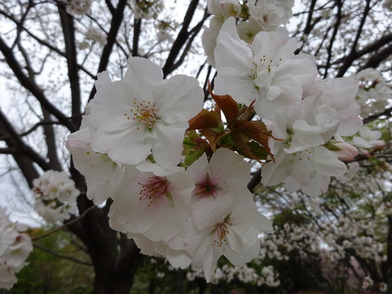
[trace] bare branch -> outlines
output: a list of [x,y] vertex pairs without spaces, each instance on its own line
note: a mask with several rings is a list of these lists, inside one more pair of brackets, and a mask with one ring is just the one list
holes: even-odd
[[[127,0],[119,0],[117,7],[114,11],[109,32],[107,36],[107,43],[104,48],[101,56],[99,65],[97,71],[97,73],[101,72],[106,70],[114,45],[116,42],[117,35],[123,19],[124,14],[124,10],[127,4]],[[95,86],[91,91],[89,97],[89,101],[93,98],[96,92]]]
[[41,104],[44,107],[61,122],[72,132],[76,131],[77,129],[75,125],[45,97],[43,90],[39,88],[39,87],[33,80],[26,76],[21,67],[19,63],[16,59],[11,49],[7,45],[0,36],[0,50],[4,56],[8,64],[21,84],[33,94]]
[[340,0],[336,0],[337,13],[336,14],[336,19],[332,35],[329,41],[329,45],[327,50],[328,54],[326,63],[325,67],[324,76],[325,79],[328,75],[328,72],[331,62],[333,51],[332,49],[336,38],[341,21],[342,17],[342,8],[343,4]]
[[139,41],[141,29],[142,19],[139,19],[135,18],[134,21],[133,39],[133,45],[132,52],[132,56],[138,56],[139,46]]
[[351,46],[351,48],[350,52],[344,59],[344,63],[339,69],[338,74],[337,72],[337,77],[342,77],[350,66],[351,66],[354,61],[357,57],[357,46],[360,39],[365,22],[370,10],[370,4],[371,0],[366,0],[366,5],[361,18],[360,24],[357,30],[355,38]]
[[173,71],[173,66],[183,46],[184,46],[190,35],[188,31],[189,26],[194,15],[196,9],[199,2],[198,0],[192,0],[185,15],[180,32],[179,32],[175,41],[174,42],[171,50],[164,66],[163,69],[164,76],[166,76]]
[[36,243],[33,243],[34,247],[39,249],[50,254],[60,258],[72,261],[79,264],[88,266],[92,266],[92,264],[88,262],[83,261],[75,258],[71,256],[68,256],[57,253],[50,249],[40,245]]
[[[66,12],[65,7],[65,3],[58,2],[58,9],[64,38],[66,59],[67,61],[68,74],[68,78],[70,83],[72,102],[71,106],[72,112],[72,117],[81,112],[81,95],[80,88],[79,77],[76,48],[75,39],[75,31],[73,21],[73,17]],[[80,123],[80,119],[74,117],[73,123],[78,127]]]

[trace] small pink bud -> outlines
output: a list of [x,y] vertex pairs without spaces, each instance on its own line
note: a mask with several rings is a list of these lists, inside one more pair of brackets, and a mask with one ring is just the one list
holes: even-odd
[[384,145],[385,147],[385,142],[382,140],[374,140],[373,143],[374,148],[377,149],[383,149]]
[[337,147],[341,149],[334,152],[337,154],[339,160],[344,161],[352,161],[358,154],[358,149],[350,144],[348,143],[343,142],[340,142],[333,144]]

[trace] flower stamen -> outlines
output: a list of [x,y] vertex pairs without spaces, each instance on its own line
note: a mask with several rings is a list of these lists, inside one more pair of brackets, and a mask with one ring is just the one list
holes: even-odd
[[132,114],[132,120],[140,122],[146,126],[148,130],[152,131],[151,130],[155,124],[160,119],[158,115],[157,114],[157,109],[154,104],[153,105],[150,101],[142,100],[142,102],[139,102],[135,100],[133,103],[135,108],[131,108],[130,111]]
[[228,230],[229,223],[227,222],[230,215],[229,216],[225,218],[225,220],[221,223],[216,224],[215,230],[211,233],[214,233],[216,237],[214,239],[212,243],[212,246],[216,246],[225,250],[225,246],[228,246],[229,244],[227,237],[227,234],[229,234],[229,228]]
[[166,178],[165,177],[151,176],[144,182],[139,182],[138,184],[142,186],[142,187],[139,193],[140,195],[139,200],[140,200],[144,199],[148,201],[148,206],[150,206],[154,204],[160,199],[163,197],[167,196],[169,194],[168,189],[168,182]]
[[206,177],[201,181],[195,184],[194,194],[199,195],[203,198],[204,197],[214,197],[214,199],[217,195],[217,192],[220,188],[212,181],[211,180],[208,173],[207,173]]

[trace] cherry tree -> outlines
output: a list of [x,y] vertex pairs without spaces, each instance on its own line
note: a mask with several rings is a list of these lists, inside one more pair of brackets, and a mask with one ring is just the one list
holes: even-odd
[[[339,262],[352,256],[360,265],[345,264],[359,279],[365,277],[363,287],[383,291],[391,280],[392,247],[389,208],[389,134],[392,40],[390,16],[392,9],[391,1],[312,1],[270,0],[246,1],[220,0],[176,2],[166,1],[14,0],[0,3],[1,30],[0,43],[4,97],[0,111],[1,153],[9,169],[16,168],[12,176],[22,178],[34,196],[34,206],[48,225],[67,228],[84,243],[95,271],[94,293],[129,293],[141,254],[164,257],[174,268],[193,268],[193,273],[213,282],[224,271],[247,271],[244,264],[256,258],[264,267],[258,284],[273,287],[280,285],[272,267],[264,261],[294,250]],[[308,221],[279,223],[278,218],[285,210],[303,216]],[[10,268],[13,260],[5,252],[1,262]],[[217,264],[223,257],[231,263],[223,270]],[[19,260],[12,275],[19,270],[23,261]],[[22,256],[31,249],[27,240]],[[4,287],[10,288],[14,282],[7,281]],[[345,199],[355,193],[349,205]],[[355,226],[348,236],[345,230]]]

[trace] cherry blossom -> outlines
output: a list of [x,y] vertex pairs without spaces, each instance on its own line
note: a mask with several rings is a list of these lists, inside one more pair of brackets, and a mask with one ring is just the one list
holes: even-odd
[[250,17],[249,19],[250,23],[255,23],[259,27],[259,31],[270,31],[275,30],[282,24],[288,23],[289,19],[292,15],[291,9],[294,3],[294,0],[276,0],[272,1],[268,0],[254,0],[249,2],[249,11]]
[[353,137],[352,142],[352,144],[362,149],[380,148],[384,146],[385,142],[381,139],[381,132],[377,130],[372,130],[368,127],[364,126],[364,127],[360,129],[358,136]]
[[164,7],[164,3],[162,0],[144,1],[146,0],[141,1],[133,0],[131,1],[130,1],[133,8],[135,14],[135,18],[149,19],[156,18],[159,13],[161,12]]
[[364,117],[378,112],[382,112],[385,107],[389,105],[392,93],[391,87],[388,87],[386,80],[381,74],[378,70],[372,68],[368,68],[361,71],[354,75],[354,77],[359,83],[359,89],[356,97],[358,102],[361,106],[361,113]]
[[8,216],[2,208],[0,208],[0,284],[0,289],[11,289],[17,280],[15,273],[19,272],[26,264],[25,261],[30,254],[33,248],[29,235],[20,232],[17,225],[10,220]]
[[187,171],[192,177],[195,183],[195,187],[192,198],[192,202],[195,206],[200,201],[213,200],[219,197],[226,197],[226,195],[233,195],[244,201],[252,199],[252,195],[247,188],[247,184],[250,179],[249,172],[250,168],[249,164],[244,161],[243,157],[226,148],[219,148],[213,155],[209,162],[205,154],[190,166]]
[[107,42],[107,38],[106,36],[103,32],[98,29],[94,27],[89,27],[86,33],[86,39],[94,41],[103,46],[104,44],[105,46]]
[[68,136],[66,146],[73,156],[73,159],[75,166],[85,177],[88,188],[87,193],[87,198],[94,200],[95,204],[100,204],[112,196],[119,185],[123,177],[123,170],[121,165],[114,162],[110,159],[106,153],[93,152],[91,145],[90,130],[86,127]]
[[126,164],[137,164],[145,160],[151,152],[156,162],[165,166],[172,166],[177,164],[180,159],[182,150],[182,142],[189,120],[201,110],[203,99],[203,92],[196,79],[182,75],[173,76],[169,79],[162,80],[163,74],[161,69],[151,61],[138,57],[129,58],[128,69],[123,80],[108,83],[106,77],[102,85],[98,85],[97,93],[90,103],[91,113],[91,128],[96,130],[92,144],[92,149],[97,152],[107,153],[113,161]]
[[304,99],[308,99],[307,96],[319,95],[319,105],[327,105],[332,108],[335,109],[338,115],[339,125],[338,129],[335,133],[341,136],[351,136],[358,132],[363,125],[362,120],[359,116],[361,111],[361,108],[356,100],[356,95],[358,91],[358,83],[352,77],[342,77],[344,78],[326,79],[322,80],[318,79],[304,92]]
[[202,268],[207,282],[211,281],[213,276],[219,259],[223,254],[232,264],[237,265],[243,264],[258,256],[260,249],[260,242],[257,236],[262,232],[270,232],[272,228],[270,221],[264,216],[258,212],[254,204],[252,205],[249,201],[242,202],[231,197],[217,197],[214,202],[206,201],[200,202],[198,208],[197,212],[193,212],[192,219],[189,220],[182,233],[186,244],[186,248],[192,257],[192,264],[197,268]]
[[215,16],[219,21],[223,23],[226,18],[231,17],[239,17],[241,12],[241,6],[238,0],[209,0],[207,1],[208,7],[208,12]]
[[92,4],[92,0],[70,0],[66,8],[67,12],[74,15],[84,15],[89,12],[90,9]]
[[109,212],[110,224],[114,229],[127,233],[131,233],[141,234],[145,237],[153,241],[168,241],[178,235],[190,214],[190,210],[189,203],[194,185],[192,180],[186,172],[180,168],[165,169],[155,164],[147,163],[137,167],[133,166],[128,166],[125,168],[123,181],[113,197],[113,203]]
[[76,202],[76,198],[80,194],[79,190],[75,188],[75,184],[65,172],[61,172],[50,170],[45,172],[42,176],[33,181],[33,190],[35,197],[35,201],[34,206],[39,215],[43,217],[49,224],[58,224],[67,219],[72,215],[78,215],[78,210]]
[[223,25],[218,36],[215,52],[215,60],[218,74],[215,80],[215,93],[220,94],[229,94],[239,103],[249,104],[256,100],[254,106],[258,115],[265,119],[269,119],[276,109],[283,109],[301,99],[305,89],[310,86],[317,74],[317,69],[312,59],[304,54],[294,55],[294,51],[300,46],[298,42],[288,37],[286,33],[281,31],[265,32],[258,33],[250,47],[238,37],[234,18],[229,18]]
[[331,176],[342,176],[346,171],[346,165],[340,161],[335,153],[322,146],[319,146],[292,153],[286,153],[281,145],[275,154],[275,162],[269,162],[264,165],[261,173],[262,177],[262,184],[270,186],[277,185],[284,181],[286,188],[290,191],[295,191],[299,189],[311,196],[317,196],[327,191]]

